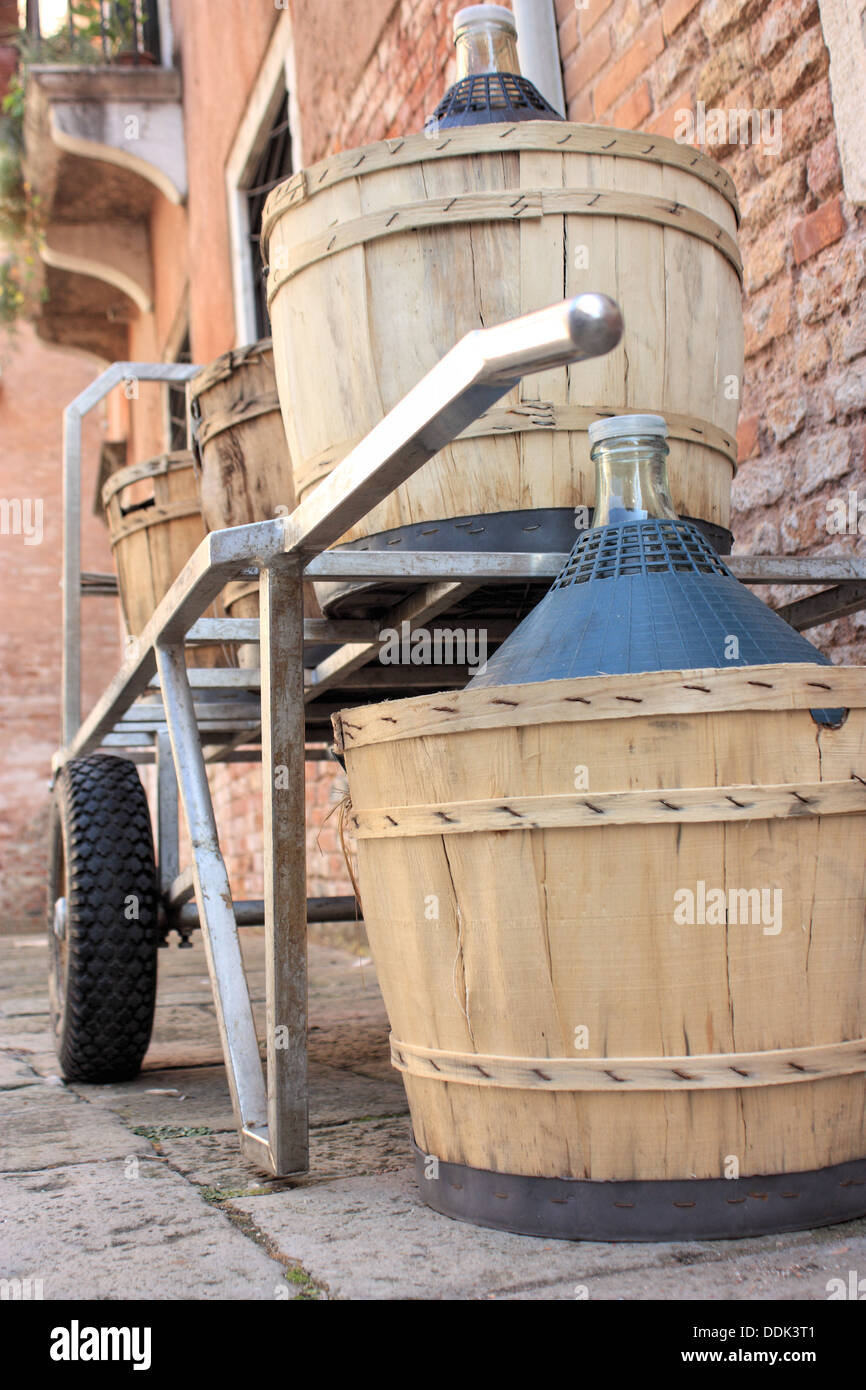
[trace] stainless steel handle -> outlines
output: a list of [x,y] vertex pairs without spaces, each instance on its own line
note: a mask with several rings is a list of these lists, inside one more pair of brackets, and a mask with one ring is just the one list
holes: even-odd
[[501,324],[471,332],[462,338],[302,502],[286,522],[287,538],[310,557],[331,545],[389,493],[412,475],[424,462],[448,444],[519,382],[524,374],[582,361],[608,352],[619,343],[624,327],[619,306],[605,294],[587,293]]
[[479,338],[489,335],[489,343],[495,352],[486,354],[489,361],[495,353],[503,378],[529,371],[536,372],[568,363],[578,362],[606,354],[619,344],[624,330],[624,321],[618,304],[606,294],[589,292],[479,332]]

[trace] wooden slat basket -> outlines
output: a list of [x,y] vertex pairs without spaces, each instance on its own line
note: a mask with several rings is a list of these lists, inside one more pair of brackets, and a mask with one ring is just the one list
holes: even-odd
[[[203,517],[209,531],[271,519],[291,512],[296,504],[294,478],[276,386],[271,339],[266,339],[244,348],[230,351],[214,361],[190,383],[190,401],[196,447],[198,483]],[[238,618],[259,618],[258,580],[239,580],[227,584],[223,596],[227,616]],[[260,658],[257,644],[243,644],[238,651],[241,667],[258,667]],[[308,617],[322,616],[310,584],[305,586],[305,610]]]
[[[830,1223],[866,1213],[866,670],[791,665],[568,680],[472,690],[347,710],[334,720],[349,776],[364,916],[392,1028],[392,1061],[403,1074],[412,1114],[422,1197],[452,1216],[538,1235],[606,1239],[667,1239],[746,1235]],[[849,711],[839,729],[818,728],[809,711],[825,706]]]
[[[670,473],[677,510],[705,524],[717,548],[726,549],[743,353],[738,211],[734,185],[720,165],[694,149],[660,137],[576,124],[528,122],[509,127],[474,127],[389,141],[330,157],[279,186],[268,198],[263,220],[276,374],[300,501],[462,335],[588,290],[606,292],[624,309],[625,333],[619,349],[588,364],[533,375],[341,538],[368,547],[463,549],[469,520],[474,548],[568,550],[574,538],[575,508],[594,505],[594,478],[585,431],[597,415],[650,411],[663,414],[670,426]],[[342,599],[333,585],[322,600],[326,609]]]
[[[199,501],[193,455],[185,450],[161,455],[147,461],[119,470],[104,484],[102,495],[117,572],[122,609],[128,632],[135,637],[143,631],[153,612],[206,534]],[[230,650],[215,642],[187,648],[187,664],[194,667],[218,667],[232,664]],[[209,609],[207,616],[224,616],[218,603]]]

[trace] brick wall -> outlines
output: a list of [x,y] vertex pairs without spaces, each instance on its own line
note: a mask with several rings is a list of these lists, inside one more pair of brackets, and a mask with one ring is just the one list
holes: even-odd
[[330,152],[422,130],[426,116],[431,114],[455,76],[452,19],[457,10],[463,7],[462,0],[399,0],[383,30],[376,49],[366,66],[354,91],[347,93],[342,118],[337,122],[315,157],[319,158]]
[[[41,504],[41,538],[33,544],[15,526],[15,514],[4,510],[0,536],[0,592],[4,598],[0,634],[0,722],[4,738],[4,754],[0,764],[0,932],[42,929],[45,878],[48,793],[51,758],[60,741],[61,609],[61,410],[94,379],[93,365],[41,344],[29,328],[21,327],[13,346],[0,334],[0,498],[5,503],[26,501]],[[116,601],[109,598],[85,598],[83,604],[83,693],[86,709],[100,693],[107,675],[119,664],[120,638]],[[82,519],[83,567],[89,570],[111,572],[112,564],[106,528],[91,514],[103,422],[97,410],[85,421]],[[40,531],[31,525],[30,534],[35,542]]]
[[[210,778],[218,826],[234,896],[239,899],[258,898],[263,895],[262,862],[262,786],[260,765],[233,765],[214,769]],[[345,787],[345,777],[338,765],[328,762],[308,762],[306,766],[307,800],[307,890],[309,896],[347,895],[352,892],[339,840],[339,806]]]
[[[741,201],[746,364],[739,435],[740,470],[734,484],[736,550],[762,553],[815,554],[825,551],[866,553],[866,535],[828,534],[828,503],[858,489],[865,498],[866,318],[866,212],[848,202],[843,191],[828,73],[829,62],[815,0],[571,0],[555,0],[569,118],[643,130],[676,138],[687,134],[682,112],[756,110],[780,115],[781,141],[765,145],[704,145],[734,177]],[[866,613],[808,633],[839,662],[866,660]],[[763,591],[772,602],[790,599],[792,590]]]

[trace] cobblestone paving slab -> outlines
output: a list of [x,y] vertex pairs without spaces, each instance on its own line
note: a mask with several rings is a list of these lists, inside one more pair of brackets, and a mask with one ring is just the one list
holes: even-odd
[[645,1269],[657,1267],[670,1257],[671,1246],[628,1246],[577,1245],[516,1236],[452,1221],[428,1209],[420,1200],[413,1171],[404,1167],[401,1172],[286,1191],[264,1198],[239,1198],[233,1205],[250,1214],[256,1223],[286,1254],[299,1260],[317,1281],[327,1286],[331,1297],[355,1299],[484,1299],[504,1290],[534,1288],[558,1281],[585,1282],[590,1273],[640,1266]]
[[[866,1222],[859,1221],[824,1230],[741,1242],[703,1242],[699,1253],[673,1257],[668,1267],[655,1269],[649,1279],[642,1270],[596,1275],[585,1281],[586,1291],[581,1296],[591,1299],[620,1300],[643,1300],[826,1301],[834,1287],[830,1281],[841,1279],[848,1288],[851,1270],[866,1269]],[[573,1283],[556,1283],[543,1292],[546,1299],[571,1301],[576,1297]],[[536,1291],[507,1295],[519,1298],[538,1298]]]
[[0,1053],[0,1091],[10,1090],[35,1084],[44,1084],[43,1079],[28,1063],[23,1054],[19,1054],[3,1049]]
[[310,1139],[310,1172],[299,1177],[280,1180],[268,1178],[240,1157],[234,1134],[221,1133],[200,1137],[167,1137],[159,1140],[159,1148],[173,1167],[192,1182],[221,1193],[247,1196],[253,1188],[261,1195],[271,1196],[283,1190],[304,1188],[341,1178],[400,1171],[405,1168],[408,1145],[408,1115],[394,1118],[375,1118],[333,1126],[323,1126],[312,1129]]
[[88,1102],[61,1085],[54,1086],[43,1084],[0,1093],[0,1171],[8,1173],[44,1169],[96,1159],[123,1159],[131,1155],[148,1156],[149,1148],[145,1140],[135,1135],[116,1118]]
[[223,1212],[207,1204],[193,1187],[164,1163],[150,1157],[133,1164],[105,1161],[0,1180],[0,1275],[5,1278],[42,1278],[45,1299],[274,1299],[285,1286],[285,1267],[231,1223]]
[[[87,1096],[93,1104],[107,1107],[131,1126],[167,1124],[202,1127],[217,1131],[235,1131],[224,1066],[146,1071],[133,1081],[115,1086],[87,1087]],[[311,1126],[348,1122],[360,1115],[373,1116],[408,1113],[403,1088],[398,1077],[381,1081],[322,1064],[312,1057],[309,1068]]]

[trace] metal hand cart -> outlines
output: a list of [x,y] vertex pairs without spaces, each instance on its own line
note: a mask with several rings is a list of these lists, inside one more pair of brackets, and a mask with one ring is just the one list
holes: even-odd
[[[521,583],[545,587],[561,568],[565,555],[479,551],[395,553],[327,548],[526,375],[603,354],[618,343],[622,325],[617,307],[603,296],[584,295],[536,314],[467,335],[289,516],[212,533],[202,541],[87,719],[81,721],[81,600],[89,593],[113,593],[113,578],[81,575],[81,425],[84,416],[125,380],[184,382],[200,367],[117,362],[67,407],[64,418],[63,746],[54,758],[54,799],[49,898],[53,998],[60,1054],[67,1075],[96,1082],[136,1074],[149,1040],[156,986],[156,946],[172,930],[184,944],[201,927],[241,1150],[253,1164],[272,1175],[299,1173],[308,1167],[306,932],[308,920],[343,920],[354,914],[354,899],[306,899],[305,759],[328,756],[331,714],[349,704],[465,685],[465,668],[380,666],[381,623],[303,618],[302,580],[372,581],[399,585],[404,596],[388,614],[390,628],[433,623],[475,587]],[[262,762],[264,899],[233,902],[207,777],[213,763]],[[832,585],[782,611],[801,629],[866,606],[866,561],[852,556],[814,558],[734,557],[730,567],[746,582]],[[239,926],[264,925],[266,956],[266,1061],[263,1069],[238,938]],[[260,644],[260,669],[187,669],[184,646],[212,642]],[[256,574],[260,584],[260,620],[202,618],[227,581]],[[156,853],[151,846],[150,816],[135,764],[156,764]],[[192,868],[179,872],[178,790],[190,841]],[[501,641],[510,626],[497,618],[490,638]]]

